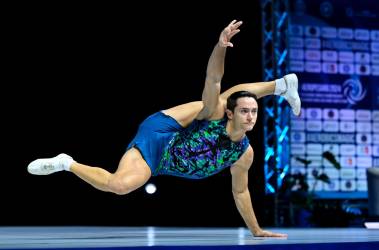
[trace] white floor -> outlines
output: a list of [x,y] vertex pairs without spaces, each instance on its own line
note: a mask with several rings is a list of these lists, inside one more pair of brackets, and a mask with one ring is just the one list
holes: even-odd
[[37,248],[63,248],[118,247],[161,246],[224,246],[228,245],[293,244],[322,243],[353,242],[379,242],[379,230],[373,230],[362,228],[332,229],[328,228],[312,229],[304,228],[290,229],[286,228],[282,229],[268,229],[270,230],[288,234],[288,238],[261,238],[253,237],[247,229],[243,228],[167,228],[145,227],[80,227],[74,226],[72,227],[0,227],[0,249],[9,249],[16,248],[20,249]]

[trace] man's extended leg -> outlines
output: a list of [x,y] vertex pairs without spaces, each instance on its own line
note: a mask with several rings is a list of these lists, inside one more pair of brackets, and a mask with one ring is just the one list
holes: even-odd
[[[295,115],[299,115],[301,108],[301,102],[298,93],[298,80],[295,74],[290,74],[274,81],[249,83],[235,85],[224,92],[220,96],[226,104],[226,100],[228,96],[235,92],[240,91],[248,91],[254,93],[259,98],[270,95],[278,95],[282,96],[287,100],[291,107]],[[170,116],[177,120],[180,125],[184,127],[188,126],[197,116],[203,107],[203,101],[196,101],[180,105],[174,107],[163,111],[165,114]]]
[[93,167],[78,163],[69,156],[64,153],[52,158],[38,159],[30,163],[28,167],[29,174],[45,175],[64,170],[68,170],[72,172],[80,178],[90,184],[97,189],[108,192],[112,192],[118,194],[126,194],[135,190],[145,184],[151,175],[151,171],[139,152],[139,151],[131,147],[123,156],[119,164],[117,171],[113,174],[101,168]]
[[246,91],[254,93],[258,98],[261,98],[265,96],[274,94],[275,88],[275,81],[272,81],[268,82],[263,82],[245,83],[236,85],[228,89],[221,94],[221,98],[226,100],[232,93],[239,91]]
[[291,107],[295,115],[300,115],[301,107],[301,103],[300,98],[298,92],[298,80],[296,74],[289,74],[281,78],[274,81],[239,84],[232,87],[227,90],[221,94],[221,98],[226,100],[229,95],[235,92],[240,91],[248,91],[254,93],[259,98],[269,95],[276,95],[283,96],[287,100]]

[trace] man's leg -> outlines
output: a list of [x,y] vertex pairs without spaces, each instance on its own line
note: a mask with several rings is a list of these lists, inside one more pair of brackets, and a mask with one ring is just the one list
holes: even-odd
[[151,176],[151,171],[147,164],[137,149],[132,148],[125,153],[120,161],[118,168],[114,174],[112,174],[102,168],[92,167],[77,163],[73,163],[69,170],[82,179],[96,188],[103,191],[116,193],[117,194],[127,194],[137,189],[146,183]]
[[274,94],[275,86],[275,81],[271,81],[269,82],[259,82],[249,83],[239,84],[232,87],[227,90],[221,94],[221,98],[226,100],[232,93],[239,91],[246,91],[254,93],[258,98],[261,98],[265,96]]
[[117,171],[113,174],[99,167],[93,167],[75,162],[70,156],[62,154],[54,158],[40,159],[36,160],[29,164],[28,171],[33,174],[44,175],[64,170],[68,170],[72,172],[80,178],[94,187],[102,191],[111,192],[118,194],[126,194],[131,192],[144,185],[151,176],[151,171],[139,152],[136,148],[132,148],[125,153],[120,161]]
[[[221,94],[221,98],[226,104],[226,100],[228,96],[235,92],[240,91],[248,91],[254,93],[259,98],[270,95],[278,95],[282,96],[287,100],[291,107],[295,115],[299,115],[301,108],[301,102],[298,93],[298,80],[295,74],[290,74],[274,81],[264,82],[259,82],[240,84],[234,86],[230,88]],[[203,106],[203,101],[196,101],[174,107],[163,111],[167,115],[173,117],[181,126],[186,127],[197,117],[198,113],[202,110]]]
[[230,88],[221,94],[221,98],[225,100],[233,93],[239,91],[248,91],[254,93],[259,98],[269,95],[276,95],[283,96],[287,101],[290,105],[295,115],[300,115],[301,107],[301,103],[300,98],[298,94],[298,80],[296,74],[289,74],[281,78],[274,81],[264,82],[248,83],[236,85]]
[[176,120],[182,127],[186,127],[197,117],[198,113],[202,110],[203,106],[203,102],[201,101],[194,101],[196,102],[192,102],[176,106],[172,108],[163,111],[163,113],[170,116]]

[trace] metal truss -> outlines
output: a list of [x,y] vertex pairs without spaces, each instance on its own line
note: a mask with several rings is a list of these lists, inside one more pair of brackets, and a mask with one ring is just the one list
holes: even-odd
[[[268,96],[263,99],[264,109],[264,132],[265,154],[264,162],[265,180],[265,188],[266,194],[275,194],[281,186],[283,179],[289,170],[289,161],[290,157],[289,138],[290,108],[287,103],[282,97],[274,96]],[[289,11],[289,5],[288,0],[261,0],[262,26],[262,55],[263,77],[264,81],[271,81],[275,79],[283,77],[287,72],[287,66],[288,44],[287,39]]]

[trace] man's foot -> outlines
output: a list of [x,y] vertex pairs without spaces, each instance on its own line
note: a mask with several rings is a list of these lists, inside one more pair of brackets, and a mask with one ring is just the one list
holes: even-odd
[[73,158],[71,156],[62,153],[62,154],[57,155],[56,157],[50,158],[38,159],[33,161],[28,165],[27,169],[30,174],[39,175],[46,175],[51,174],[55,172],[66,170],[69,170],[70,165],[74,162]]
[[293,74],[288,74],[283,77],[286,83],[286,88],[287,88],[285,92],[281,94],[287,101],[290,105],[294,114],[297,116],[301,115],[300,114],[301,108],[301,101],[298,92],[298,79],[296,75],[292,73]]

